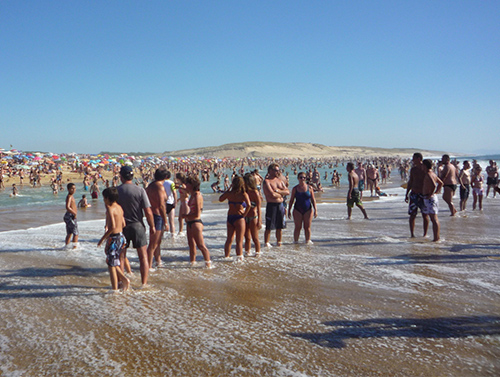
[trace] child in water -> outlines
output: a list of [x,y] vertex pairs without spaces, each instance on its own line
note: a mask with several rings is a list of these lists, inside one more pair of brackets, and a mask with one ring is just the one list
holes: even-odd
[[121,281],[124,292],[128,290],[130,285],[130,280],[124,274],[120,266],[120,254],[125,247],[126,241],[122,232],[125,225],[125,221],[122,207],[117,203],[118,197],[118,191],[116,187],[106,188],[102,193],[106,209],[106,231],[98,243],[99,247],[106,239],[105,253],[107,257],[106,260],[110,277],[111,284],[114,291],[118,290],[118,282]]

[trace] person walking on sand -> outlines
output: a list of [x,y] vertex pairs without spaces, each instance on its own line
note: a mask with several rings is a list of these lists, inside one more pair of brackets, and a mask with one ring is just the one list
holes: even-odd
[[455,215],[457,211],[455,208],[452,200],[457,187],[458,182],[457,177],[457,172],[455,167],[450,161],[450,157],[447,153],[442,156],[442,169],[439,177],[443,183],[443,200],[447,203],[451,213],[451,217]]
[[110,277],[111,284],[114,291],[118,290],[119,282],[122,282],[123,291],[127,291],[130,286],[130,281],[124,274],[120,266],[120,254],[124,251],[126,240],[122,232],[125,225],[125,220],[123,214],[123,210],[117,202],[119,195],[116,187],[113,187],[105,189],[102,193],[103,198],[106,208],[106,231],[98,243],[98,247],[106,240],[105,250],[106,260]]
[[167,196],[165,191],[164,184],[167,175],[167,171],[161,168],[156,170],[154,174],[154,181],[150,183],[146,189],[146,192],[151,205],[155,226],[155,232],[150,232],[150,237],[148,249],[147,248],[149,267],[153,268],[153,258],[156,262],[156,266],[160,268],[162,264],[161,259],[161,243],[163,232],[169,228],[166,212],[166,204]]
[[264,242],[267,247],[271,247],[270,239],[271,229],[276,231],[277,246],[281,246],[282,242],[282,229],[286,228],[285,216],[284,197],[290,194],[290,192],[285,183],[280,177],[280,169],[279,165],[275,163],[271,163],[268,168],[268,173],[263,183],[263,189],[267,204],[266,207],[266,227],[264,235]]
[[293,207],[293,215],[295,228],[294,229],[294,242],[298,244],[301,229],[304,228],[305,240],[307,244],[312,244],[311,237],[311,229],[312,219],[317,217],[317,209],[314,195],[314,191],[311,186],[306,183],[306,177],[305,173],[301,172],[298,175],[299,184],[293,187],[288,208],[288,218],[291,219],[292,215],[292,205]]
[[363,214],[365,219],[368,219],[368,217],[361,200],[360,190],[358,188],[359,182],[359,178],[355,171],[353,162],[349,162],[346,166],[346,169],[348,173],[348,177],[349,187],[347,197],[347,211],[348,215],[347,219],[349,220],[351,219],[352,211],[354,204],[360,209]]
[[63,219],[66,224],[66,232],[65,245],[68,246],[71,240],[74,250],[78,245],[78,236],[79,234],[77,222],[77,207],[76,202],[74,198],[74,194],[76,190],[76,187],[74,183],[68,183],[67,188],[68,193],[66,199],[66,212]]
[[149,265],[147,249],[148,240],[146,234],[146,229],[143,220],[145,214],[150,230],[150,234],[154,234],[156,230],[151,205],[145,190],[132,182],[133,176],[133,170],[130,166],[126,165],[120,169],[120,178],[122,183],[118,188],[119,197],[118,202],[123,209],[126,225],[123,231],[125,237],[127,241],[126,249],[120,255],[120,264],[129,272],[130,268],[125,262],[127,249],[131,243],[137,251],[139,258],[142,285],[146,287],[149,273]]
[[415,152],[412,159],[413,166],[410,171],[405,198],[405,202],[409,203],[408,212],[410,216],[409,220],[410,234],[413,239],[415,236],[414,232],[416,219],[418,212],[418,208],[421,211],[423,220],[423,236],[425,237],[427,234],[429,222],[429,216],[423,213],[423,207],[424,207],[422,194],[423,182],[425,174],[424,167],[422,163],[423,157],[421,153]]
[[429,216],[433,226],[433,233],[434,237],[432,241],[436,242],[440,240],[440,224],[438,218],[438,196],[435,194],[439,193],[443,185],[443,181],[432,171],[433,165],[432,160],[426,159],[423,162],[425,175],[424,176],[422,192],[424,200],[424,207],[422,212]]

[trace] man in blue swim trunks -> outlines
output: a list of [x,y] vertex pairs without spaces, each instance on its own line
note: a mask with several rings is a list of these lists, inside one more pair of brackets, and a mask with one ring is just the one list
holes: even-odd
[[290,194],[290,192],[285,183],[280,177],[280,169],[278,164],[272,163],[268,168],[268,173],[263,183],[263,189],[267,204],[266,207],[266,227],[264,235],[264,242],[267,247],[271,247],[270,240],[270,236],[271,230],[276,230],[277,245],[281,247],[282,241],[282,229],[286,227],[285,217],[286,213],[284,205],[284,197]]

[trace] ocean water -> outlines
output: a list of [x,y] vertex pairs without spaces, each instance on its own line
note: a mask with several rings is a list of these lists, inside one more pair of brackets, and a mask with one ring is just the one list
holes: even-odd
[[[500,371],[500,237],[498,230],[500,199],[485,199],[483,212],[470,211],[452,218],[440,200],[441,242],[433,244],[428,237],[409,238],[407,205],[404,201],[404,191],[395,177],[392,184],[382,188],[389,196],[373,201],[365,195],[365,206],[371,220],[363,220],[360,210],[353,208],[353,220],[346,221],[345,189],[328,188],[318,198],[319,216],[313,221],[311,245],[293,244],[293,222],[289,221],[282,247],[263,248],[262,257],[248,257],[242,262],[224,260],[223,251],[226,234],[227,203],[217,204],[217,195],[205,193],[204,237],[212,256],[214,269],[204,269],[201,254],[197,266],[190,268],[186,237],[166,238],[162,243],[163,267],[150,274],[148,289],[140,289],[137,253],[131,249],[128,253],[134,273],[131,277],[132,291],[122,294],[111,293],[103,249],[96,246],[103,232],[104,221],[97,203],[87,219],[79,211],[80,249],[62,250],[65,233],[63,219],[38,226],[27,220],[27,229],[0,231],[0,376],[23,376],[87,375],[92,376],[400,376],[498,376]],[[52,207],[28,206],[32,215],[45,217],[57,207],[57,216],[62,217],[61,202]],[[18,211],[13,211],[11,221],[16,221]],[[417,231],[421,226],[420,216],[417,220]]]

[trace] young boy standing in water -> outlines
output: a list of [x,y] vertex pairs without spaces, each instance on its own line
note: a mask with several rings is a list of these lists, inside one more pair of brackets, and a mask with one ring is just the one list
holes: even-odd
[[105,253],[107,257],[106,261],[108,265],[112,289],[116,291],[118,287],[119,280],[122,284],[124,292],[128,290],[130,285],[130,280],[126,278],[120,266],[120,254],[125,247],[126,240],[122,232],[125,225],[125,221],[122,207],[117,203],[118,197],[118,191],[116,187],[111,187],[105,189],[102,193],[104,202],[106,207],[106,231],[98,243],[98,247],[107,239],[105,249]]
[[76,190],[76,187],[74,183],[69,183],[67,186],[68,194],[66,198],[66,212],[63,218],[66,224],[66,233],[65,246],[69,245],[70,239],[73,244],[73,248],[77,248],[78,244],[78,227],[76,219],[77,217],[77,207],[76,202],[74,198],[74,194]]

